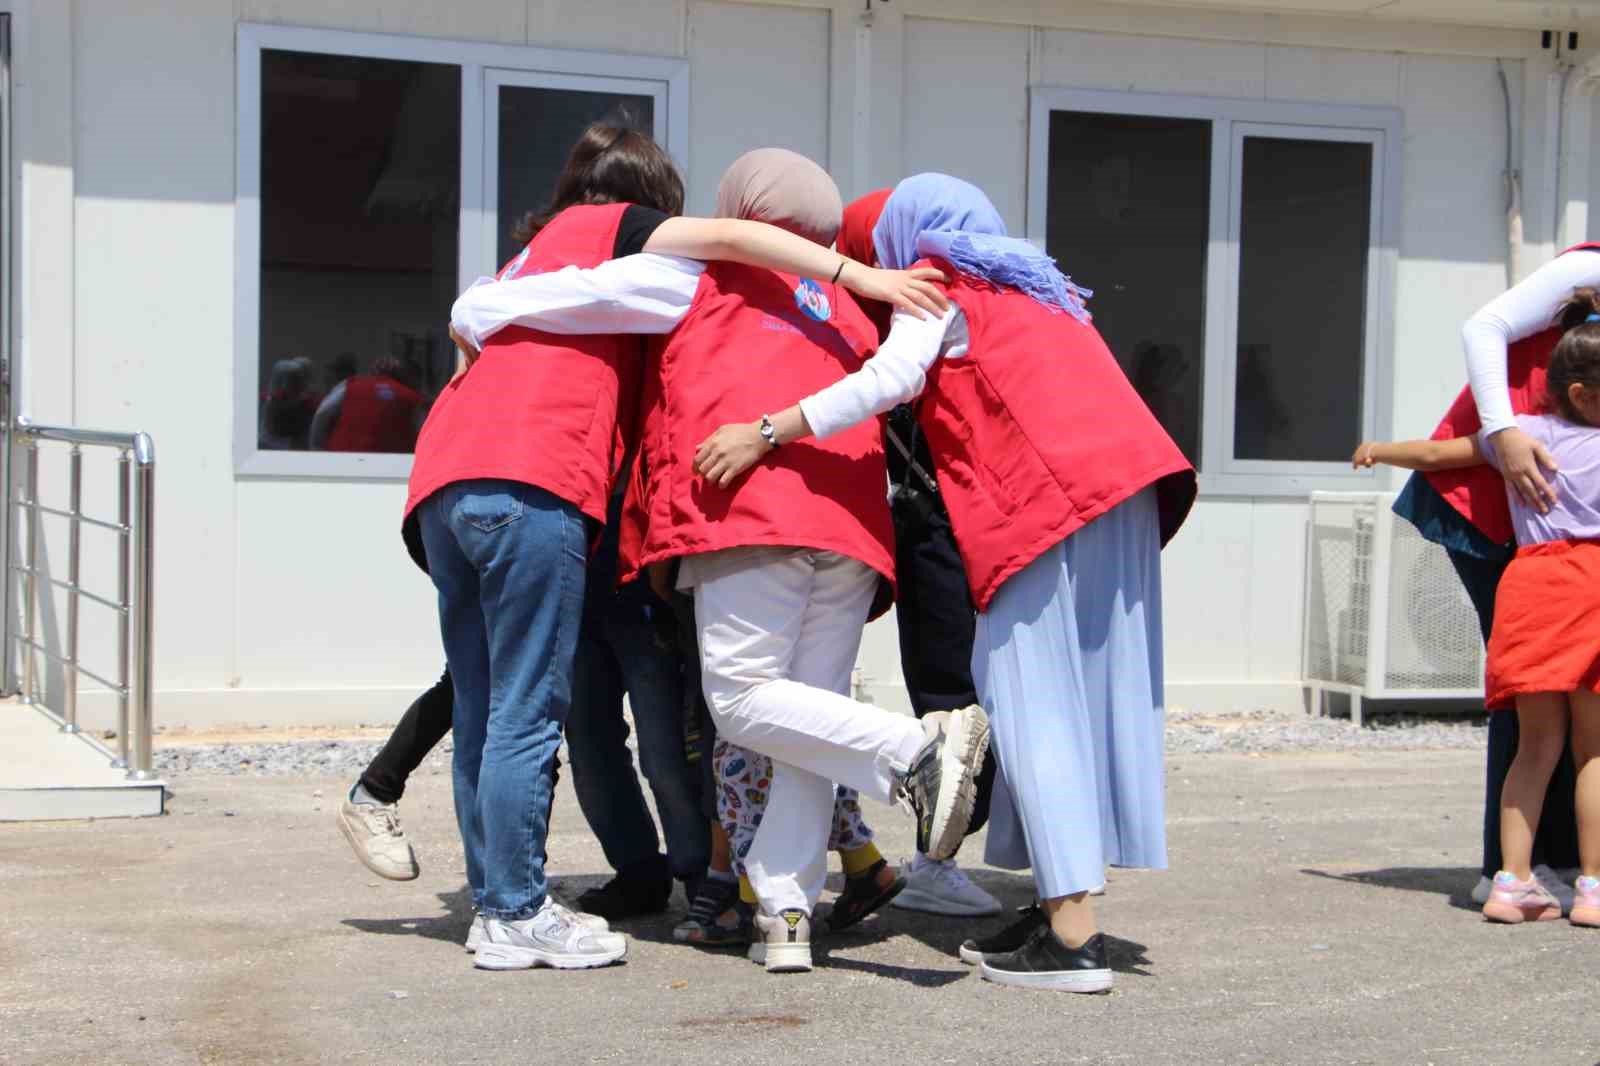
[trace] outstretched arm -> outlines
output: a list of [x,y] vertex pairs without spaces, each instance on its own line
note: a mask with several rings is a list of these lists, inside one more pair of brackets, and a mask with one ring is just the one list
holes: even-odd
[[950,303],[934,280],[947,280],[939,270],[928,268],[904,271],[873,269],[778,227],[752,220],[687,218],[681,217],[662,221],[645,243],[645,251],[703,260],[721,260],[790,273],[821,280],[832,280],[838,272],[838,282],[861,297],[887,303],[902,311],[943,315]]
[[1368,442],[1361,445],[1352,458],[1352,465],[1357,468],[1368,468],[1380,464],[1421,471],[1438,471],[1464,468],[1482,464],[1487,461],[1476,435],[1439,441],[1419,440],[1400,442]]

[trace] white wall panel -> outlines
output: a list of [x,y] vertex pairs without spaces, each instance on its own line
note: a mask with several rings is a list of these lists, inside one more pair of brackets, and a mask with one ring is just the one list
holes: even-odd
[[1300,671],[1306,523],[1309,507],[1299,500],[1257,500],[1251,510],[1252,545],[1248,591],[1248,626],[1242,635],[1248,648],[1248,677],[1254,681],[1297,680]]
[[1502,176],[1505,155],[1503,99],[1492,60],[1409,56],[1404,62],[1405,141],[1402,162],[1401,242],[1395,317],[1394,434],[1405,437],[1426,436],[1466,380],[1459,335],[1461,325],[1476,308],[1505,288],[1506,230]]
[[1245,499],[1199,500],[1181,531],[1163,552],[1163,583],[1167,676],[1170,681],[1235,682],[1249,678],[1249,652],[1244,635],[1250,630],[1250,586],[1255,549],[1252,501]]
[[1266,72],[1265,95],[1270,99],[1377,106],[1397,106],[1400,101],[1400,75],[1402,59],[1398,54],[1329,49],[1272,46],[1266,49]]
[[[234,23],[229,11],[205,0],[184,0],[167,5],[161,18],[114,0],[89,0],[76,6],[74,71],[76,81],[75,420],[83,426],[148,430],[157,446],[157,683],[223,684],[233,650],[234,586],[233,575],[234,485],[227,442],[231,435],[233,260],[233,135]],[[92,503],[101,514],[116,508],[113,496]],[[279,516],[298,515],[294,501],[285,499]],[[85,612],[85,625],[101,624],[100,612]]]
[[[482,0],[472,3],[438,3],[433,0],[237,0],[240,20],[381,32],[524,44],[528,36],[530,5],[526,0]],[[535,0],[532,7],[544,7]]]
[[238,661],[235,680],[246,687],[332,688],[361,685],[431,684],[443,663],[433,587],[427,576],[410,561],[398,534],[407,489],[402,483],[282,482],[245,480],[238,483]]
[[989,194],[1014,234],[1024,233],[1026,158],[1028,31],[1019,28],[923,19],[905,20],[903,161],[906,174],[938,169],[973,182]]
[[1041,84],[1094,88],[1252,98],[1263,96],[1266,73],[1265,48],[1259,45],[1205,42],[1167,38],[1057,31],[1044,32],[1038,73]]
[[[527,0],[527,43],[557,47],[603,49],[637,53],[683,55],[686,0],[611,0],[601,3],[590,0]],[[419,0],[428,4],[436,0]]]
[[749,149],[771,146],[793,149],[826,166],[828,161],[829,12],[762,5],[696,2],[690,6],[688,43],[691,62],[691,142],[688,209],[691,214],[709,214],[713,209],[717,182],[728,165]]

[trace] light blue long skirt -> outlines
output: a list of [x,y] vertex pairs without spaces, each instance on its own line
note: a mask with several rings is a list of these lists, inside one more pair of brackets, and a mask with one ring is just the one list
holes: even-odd
[[992,740],[1000,765],[989,818],[986,861],[1003,869],[1033,868],[1040,899],[1085,892],[1103,883],[1105,865],[1165,869],[1164,730],[1159,523],[1154,488],[1148,488],[1071,535],[1004,582],[978,619],[972,669],[980,699],[991,719]]

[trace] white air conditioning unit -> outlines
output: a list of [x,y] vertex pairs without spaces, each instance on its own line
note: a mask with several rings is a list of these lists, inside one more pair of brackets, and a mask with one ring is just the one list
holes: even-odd
[[1410,523],[1393,515],[1394,492],[1316,492],[1310,501],[1303,637],[1303,679],[1318,714],[1323,713],[1329,690],[1350,695],[1352,721],[1362,724],[1362,699],[1469,700],[1482,698],[1484,651],[1477,615],[1443,548],[1423,539]]

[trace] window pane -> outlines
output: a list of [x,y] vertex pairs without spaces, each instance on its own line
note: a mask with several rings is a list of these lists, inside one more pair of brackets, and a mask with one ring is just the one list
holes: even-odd
[[259,445],[262,449],[410,452],[427,406],[454,371],[454,352],[444,330],[457,288],[460,173],[460,68],[448,65],[267,50],[262,53],[261,149],[260,410]]
[[499,92],[498,191],[498,263],[507,263],[523,249],[514,234],[518,222],[529,212],[542,212],[551,199],[552,191],[571,147],[590,124],[600,119],[652,133],[654,117],[654,99],[650,96],[502,85]]
[[1372,144],[1249,136],[1244,140],[1240,224],[1238,336],[1234,453],[1239,460],[1338,461],[1348,459],[1361,439],[1367,310],[1366,304],[1371,210]]
[[1198,464],[1201,442],[1206,262],[1209,238],[1211,121],[1056,111],[1051,114],[1048,183],[1047,248],[1064,270],[1095,293],[1090,303],[1095,323],[1138,391],[1189,459]]

